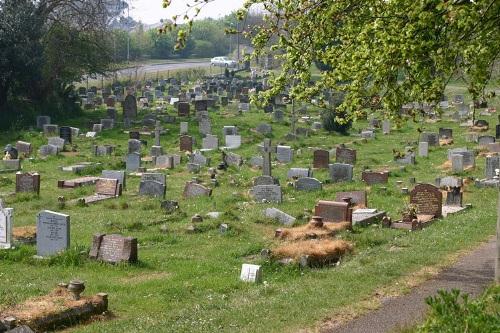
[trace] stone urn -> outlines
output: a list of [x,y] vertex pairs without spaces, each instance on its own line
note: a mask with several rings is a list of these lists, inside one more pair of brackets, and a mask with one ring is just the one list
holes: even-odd
[[319,228],[323,227],[323,218],[320,216],[313,216],[309,222],[309,224],[313,226],[314,227]]
[[72,280],[68,285],[67,289],[72,295],[73,300],[78,300],[80,299],[80,295],[85,289],[85,287],[84,282],[83,282],[79,280]]

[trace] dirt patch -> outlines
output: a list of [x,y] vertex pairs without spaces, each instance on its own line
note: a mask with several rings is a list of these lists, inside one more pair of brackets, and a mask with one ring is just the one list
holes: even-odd
[[14,240],[15,240],[22,243],[32,243],[36,241],[36,226],[26,226],[22,227],[17,227],[13,228],[13,236]]
[[326,263],[336,261],[345,254],[350,252],[354,249],[351,243],[341,240],[306,240],[304,241],[299,241],[283,245],[271,251],[273,257],[277,259],[282,259],[291,258],[299,261],[302,256],[309,256],[309,260],[316,263]]
[[340,223],[325,223],[320,227],[310,224],[293,228],[286,229],[282,229],[277,235],[278,238],[284,240],[296,240],[319,239],[328,238],[332,237],[339,232],[350,228],[351,224],[348,222],[344,222]]

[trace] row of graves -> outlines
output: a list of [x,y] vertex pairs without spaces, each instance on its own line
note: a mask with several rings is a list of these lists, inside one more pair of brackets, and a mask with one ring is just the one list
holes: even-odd
[[[184,92],[183,85],[172,80],[162,80],[154,89],[153,82],[146,82],[140,101],[143,107],[146,103],[167,103],[177,110],[177,116],[170,115],[161,107],[141,120],[137,119],[138,102],[134,92],[140,85],[127,89],[127,96],[122,87],[113,87],[96,98],[97,92],[81,90],[82,102],[87,109],[106,102],[110,118],[92,126],[92,131],[81,135],[78,128],[50,124],[50,117],[38,117],[37,125],[48,139],[48,144],[38,148],[38,157],[58,154],[77,137],[86,137],[98,142],[97,133],[121,125],[129,136],[124,170],[104,170],[99,177],[83,177],[57,181],[57,187],[71,189],[83,186],[96,186],[94,195],[77,199],[76,204],[87,205],[120,197],[127,189],[127,177],[141,177],[137,194],[159,199],[161,207],[170,214],[178,209],[184,199],[213,195],[219,185],[219,173],[226,172],[230,166],[240,167],[245,164],[262,171],[262,175],[254,178],[249,194],[255,203],[278,206],[262,209],[262,216],[279,222],[282,226],[274,231],[275,245],[271,248],[262,250],[262,257],[284,264],[298,264],[305,267],[314,267],[338,264],[344,255],[353,252],[354,245],[338,237],[339,232],[379,222],[385,227],[409,230],[418,230],[468,207],[463,205],[464,180],[462,175],[475,167],[476,152],[463,148],[450,148],[445,162],[456,176],[437,178],[434,184],[419,183],[414,177],[409,181],[414,187],[410,190],[397,181],[402,193],[408,196],[408,205],[402,210],[401,217],[392,219],[386,212],[370,206],[366,188],[336,193],[335,198],[319,199],[311,209],[314,213],[308,224],[296,226],[297,219],[278,208],[283,201],[282,181],[273,175],[273,161],[285,166],[293,161],[295,152],[291,146],[275,145],[267,137],[257,148],[256,156],[242,156],[234,152],[244,143],[236,125],[222,128],[224,144],[219,146],[219,137],[212,132],[209,108],[225,106],[236,101],[239,112],[248,112],[250,90],[265,89],[265,84],[254,82],[229,82],[219,79],[210,79]],[[75,280],[59,285],[51,294],[8,309],[0,315],[0,332],[25,326],[38,331],[50,329],[71,317],[74,322],[108,309],[107,294],[101,293],[94,296],[80,296],[86,286],[83,281]],[[0,207],[0,249],[8,250],[22,243],[36,244],[37,257],[44,258],[56,255],[69,249],[71,236],[71,216],[62,213],[45,210],[38,214],[35,234],[30,237],[16,237],[13,209]],[[340,144],[332,150],[315,149],[309,166],[288,168],[287,185],[298,191],[317,191],[320,195],[325,185],[353,181],[357,155],[357,150]],[[93,237],[88,258],[112,264],[123,262],[134,263],[139,260],[138,239],[127,235],[97,233]],[[30,157],[35,151],[30,143],[19,142],[5,147],[3,162],[17,160],[20,165],[6,170],[16,173],[16,193],[27,192],[40,193],[41,174],[22,171],[21,160]],[[453,133],[451,129],[441,128],[438,133],[421,132],[417,148],[409,147],[394,156],[394,164],[415,164],[418,158],[427,158],[430,147],[449,146],[453,144]],[[479,147],[487,147],[486,164],[486,179],[477,181],[478,186],[488,186],[495,181],[498,185],[500,164],[498,154],[492,151],[500,132],[497,125],[497,137],[476,136]],[[180,200],[166,200],[167,188],[167,177],[163,170],[183,167],[195,176],[186,182]],[[162,127],[162,123],[179,123],[178,152],[167,153],[161,143],[161,136],[167,133]],[[390,180],[390,170],[362,170],[360,178],[369,187],[376,185],[382,189]],[[362,141],[374,139],[380,129],[385,136],[391,132],[390,120],[370,119],[369,127],[358,134]],[[260,282],[263,276],[262,266],[244,262],[239,279],[248,282]],[[273,112],[275,120],[283,118],[286,106],[281,95],[265,112]],[[37,303],[65,304],[52,312],[33,316]],[[92,146],[92,156],[112,155],[114,147],[96,144]],[[188,130],[189,121],[196,121],[203,141],[198,144]],[[75,172],[96,164],[88,162],[61,168],[62,171]],[[221,162],[214,167],[206,154],[211,151],[220,151]],[[142,155],[145,135],[155,139],[146,157]],[[188,231],[196,231],[196,223],[204,221],[201,214],[192,217]],[[264,134],[272,133],[272,125],[263,123],[254,130]],[[328,180],[322,181],[313,176],[315,170],[328,170]],[[208,168],[210,183],[204,183],[195,175]],[[115,107],[117,101],[122,103],[123,121],[119,122]],[[474,123],[476,132],[484,130],[486,123]],[[223,222],[220,227],[221,234],[227,232],[230,226]],[[148,131],[135,130],[136,125],[152,129]],[[319,127],[313,121],[310,134]],[[211,216],[219,216],[219,212],[210,212]],[[194,106],[194,118],[190,117]]]

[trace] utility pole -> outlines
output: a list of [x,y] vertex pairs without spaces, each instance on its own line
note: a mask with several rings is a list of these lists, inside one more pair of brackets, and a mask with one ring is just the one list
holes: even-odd
[[[130,61],[130,27],[128,26],[127,32],[127,62],[129,65]],[[128,25],[130,25],[130,5],[128,5],[127,8],[128,13],[127,24]]]
[[237,21],[237,67],[239,70],[240,56],[240,36],[239,21]]

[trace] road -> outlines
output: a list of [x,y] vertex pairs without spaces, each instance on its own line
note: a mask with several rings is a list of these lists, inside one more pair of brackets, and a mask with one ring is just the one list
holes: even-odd
[[206,60],[196,61],[174,62],[142,65],[137,67],[127,68],[118,71],[118,76],[128,76],[137,74],[137,75],[141,76],[145,74],[157,73],[158,72],[163,72],[171,70],[175,70],[193,68],[206,67],[210,66],[210,61]]

